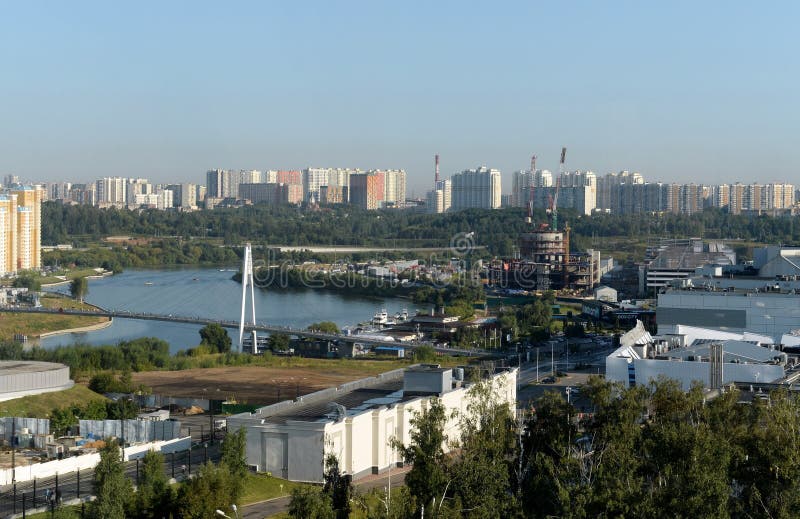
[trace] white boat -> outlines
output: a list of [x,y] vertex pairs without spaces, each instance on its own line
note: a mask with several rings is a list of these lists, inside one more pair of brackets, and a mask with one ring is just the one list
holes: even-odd
[[152,286],[153,284],[153,282],[148,281],[144,283],[146,286]]
[[408,310],[403,308],[402,312],[397,313],[395,316],[395,321],[398,322],[404,322],[408,320],[409,318]]
[[389,323],[389,317],[388,313],[386,309],[382,309],[382,310],[375,314],[372,320],[372,324],[381,325],[385,325]]

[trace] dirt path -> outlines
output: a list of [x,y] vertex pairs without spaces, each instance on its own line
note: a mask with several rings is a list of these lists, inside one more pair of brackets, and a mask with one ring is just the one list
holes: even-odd
[[381,363],[355,371],[343,365],[338,370],[335,363],[317,368],[295,367],[276,368],[272,367],[227,367],[173,371],[157,371],[134,373],[132,377],[134,383],[141,384],[152,388],[153,393],[167,396],[218,399],[227,399],[233,397],[241,403],[265,404],[326,388],[338,386],[343,383],[387,371],[392,368]]

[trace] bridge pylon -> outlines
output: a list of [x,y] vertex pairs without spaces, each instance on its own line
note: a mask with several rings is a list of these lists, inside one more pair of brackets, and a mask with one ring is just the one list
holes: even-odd
[[[250,303],[252,314],[252,326],[256,325],[254,293],[254,285],[253,268],[251,244],[248,242],[245,246],[242,269],[242,290],[241,313],[239,331],[239,336],[238,351],[240,354],[243,350],[244,333],[246,324],[245,314],[246,310],[247,293],[248,285],[250,289]],[[255,353],[256,347],[256,339],[254,335],[253,340],[253,350]]]

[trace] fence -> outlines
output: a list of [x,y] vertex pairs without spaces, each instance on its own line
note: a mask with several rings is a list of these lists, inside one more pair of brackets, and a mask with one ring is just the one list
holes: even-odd
[[[54,474],[50,476],[37,477],[27,482],[18,481],[10,485],[0,487],[0,518],[22,517],[26,514],[45,511],[45,507],[56,506],[60,503],[72,503],[74,499],[85,499],[93,493],[93,469],[76,469],[71,472]],[[175,452],[167,452],[164,457],[164,470],[166,477],[178,480],[183,480],[196,471],[207,461],[217,461],[219,457],[218,445],[195,446],[190,450],[182,450]],[[133,483],[138,485],[141,466],[140,458],[125,462],[125,474]],[[188,443],[169,442],[172,447],[188,446]]]
[[[12,469],[0,470],[0,485],[6,485],[42,478],[95,468],[101,456],[97,453],[93,453],[40,463],[19,466]],[[190,438],[186,437],[166,441],[162,441],[126,447],[124,451],[125,460],[132,460],[143,457],[149,450],[160,451],[166,453],[187,450],[190,444]]]
[[11,417],[0,418],[0,434],[3,440],[10,443],[12,435],[12,433],[18,435],[22,434],[23,430],[27,428],[29,434],[34,436],[39,435],[45,435],[49,434],[50,421],[46,419]]
[[166,441],[180,437],[181,423],[176,421],[125,420],[80,420],[79,424],[81,435],[86,438],[104,439],[114,437],[123,439],[129,443],[145,443],[155,441]]

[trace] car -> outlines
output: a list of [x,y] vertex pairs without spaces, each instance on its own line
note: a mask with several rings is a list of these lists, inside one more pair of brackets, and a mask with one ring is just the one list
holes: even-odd
[[556,381],[555,377],[551,376],[549,376],[542,379],[541,382],[545,384],[551,384],[556,382]]

